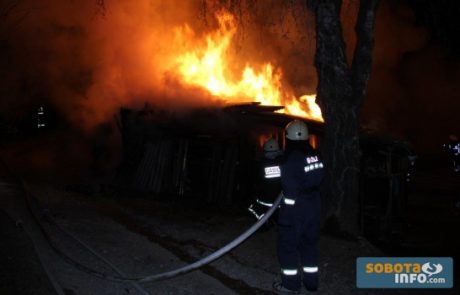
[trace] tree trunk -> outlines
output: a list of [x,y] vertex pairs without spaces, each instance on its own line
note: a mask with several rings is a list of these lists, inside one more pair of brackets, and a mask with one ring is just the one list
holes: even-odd
[[315,59],[318,76],[317,101],[321,108],[325,122],[325,136],[321,144],[324,161],[326,165],[326,175],[322,188],[325,212],[326,228],[335,232],[346,233],[354,235],[359,234],[358,220],[359,214],[359,175],[360,157],[359,132],[359,116],[360,108],[366,94],[367,81],[370,75],[375,14],[379,0],[361,0],[356,28],[357,36],[357,43],[354,54],[351,68],[347,63],[340,19],[341,0],[319,0],[309,2],[310,7],[315,12],[316,18],[317,49]]

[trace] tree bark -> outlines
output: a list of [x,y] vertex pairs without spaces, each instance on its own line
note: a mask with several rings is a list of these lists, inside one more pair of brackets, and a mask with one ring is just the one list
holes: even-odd
[[359,114],[366,92],[372,62],[373,36],[376,10],[379,0],[361,0],[356,27],[357,42],[351,67],[347,63],[345,47],[340,19],[341,0],[318,0],[309,2],[310,8],[314,11],[316,18],[316,29],[317,47],[315,61],[318,75],[317,102],[321,108],[325,122],[325,135],[321,144],[324,161],[326,165],[326,175],[322,189],[325,207],[325,224],[328,229],[337,232],[359,235],[358,219],[359,209],[359,176],[360,158],[359,127]]

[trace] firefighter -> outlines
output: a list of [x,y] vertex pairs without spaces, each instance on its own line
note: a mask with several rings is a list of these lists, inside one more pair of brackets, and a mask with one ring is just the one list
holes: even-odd
[[257,219],[261,219],[266,211],[271,207],[273,202],[278,196],[281,191],[280,175],[280,166],[282,155],[278,141],[276,139],[270,138],[263,144],[264,157],[259,165],[258,172],[258,178],[255,183],[254,190],[255,199],[248,209]]
[[319,186],[323,176],[323,164],[318,154],[308,142],[309,136],[307,125],[298,119],[289,123],[285,129],[286,146],[285,151],[285,158],[281,167],[281,182],[284,196],[278,214],[278,257],[281,268],[281,282],[273,282],[273,288],[283,294],[299,294],[302,283],[310,291],[316,291],[318,287],[318,254],[317,245],[319,237],[320,213],[320,199]]
[[450,134],[449,139],[449,144],[444,144],[444,148],[448,149],[451,155],[452,165],[453,172],[458,175],[459,173],[460,175],[460,142],[457,135]]

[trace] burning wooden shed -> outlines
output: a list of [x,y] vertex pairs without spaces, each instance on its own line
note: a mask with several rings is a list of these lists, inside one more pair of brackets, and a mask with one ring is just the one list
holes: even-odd
[[[263,156],[261,147],[265,139],[272,137],[282,142],[284,126],[296,117],[276,112],[283,107],[261,105],[257,103],[245,103],[221,107],[202,108],[179,114],[146,107],[142,110],[121,109],[119,119],[123,143],[123,159],[118,172],[118,182],[131,189],[156,195],[189,200],[197,200],[224,206],[245,202],[250,195],[255,173],[256,161]],[[413,152],[409,146],[401,142],[372,134],[364,131],[360,140],[363,152],[360,189],[362,229],[366,231],[385,232],[395,232],[403,224],[409,174],[413,168]],[[306,119],[311,135],[310,141],[314,147],[320,145],[322,133],[322,123]]]
[[[186,198],[197,198],[211,203],[228,204],[243,201],[248,197],[253,180],[255,163],[262,155],[261,147],[265,139],[272,137],[281,141],[284,127],[294,117],[275,112],[283,108],[278,106],[266,106],[255,103],[247,103],[218,108],[199,109],[179,115],[146,107],[140,111],[125,109],[120,110],[120,125],[123,143],[123,160],[119,170],[119,177],[125,185],[140,191]],[[316,144],[317,135],[321,131],[319,122],[309,121],[312,143]]]

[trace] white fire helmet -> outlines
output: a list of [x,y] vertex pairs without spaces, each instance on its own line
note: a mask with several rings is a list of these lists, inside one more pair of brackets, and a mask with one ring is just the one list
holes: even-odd
[[280,150],[279,144],[277,140],[272,138],[270,138],[264,143],[263,148],[265,152],[279,152]]
[[292,121],[288,124],[287,125],[285,129],[285,135],[287,139],[295,141],[308,140],[309,136],[308,129],[305,123],[299,120],[295,120],[293,121]]

